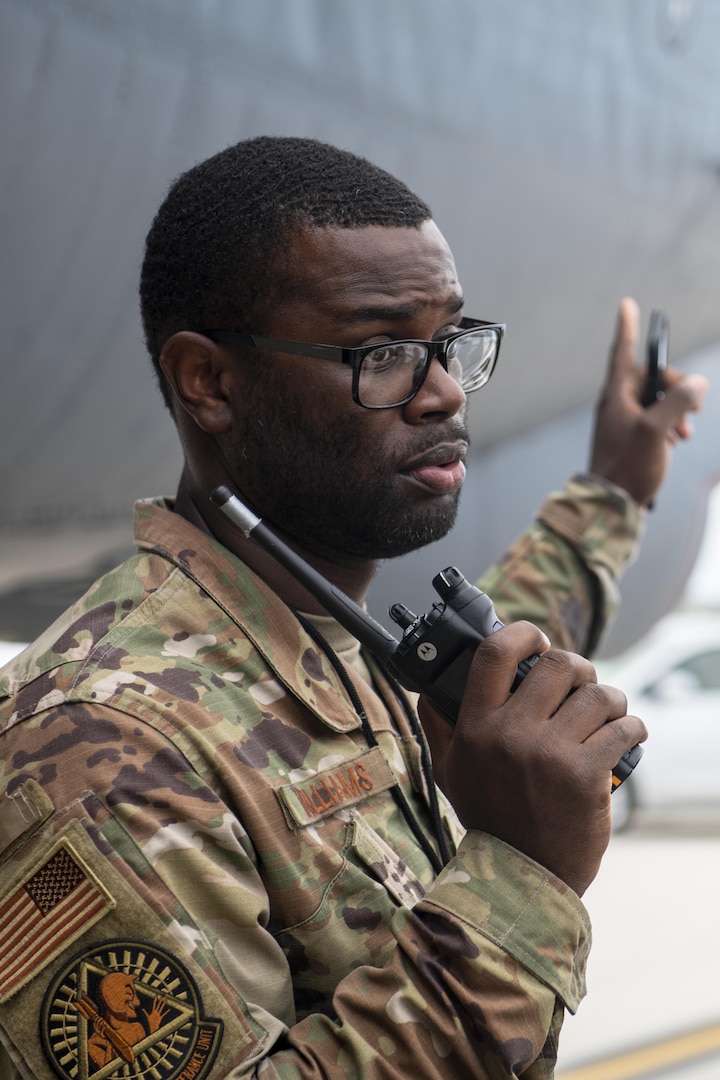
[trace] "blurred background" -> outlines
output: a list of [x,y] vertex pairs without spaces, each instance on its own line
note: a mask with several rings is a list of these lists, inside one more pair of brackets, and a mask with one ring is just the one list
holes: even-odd
[[[181,455],[142,346],[136,292],[145,232],[171,181],[193,163],[242,138],[262,133],[315,136],[362,154],[396,174],[428,202],[455,255],[471,315],[508,323],[499,369],[471,408],[473,447],[458,525],[448,539],[383,568],[373,589],[370,608],[382,622],[395,599],[420,612],[435,600],[430,579],[450,562],[475,577],[524,529],[545,494],[587,463],[593,404],[602,381],[619,298],[629,293],[641,304],[644,336],[651,307],[669,314],[671,363],[709,376],[712,388],[692,442],[678,449],[668,481],[649,520],[641,555],[625,576],[623,608],[602,645],[601,662],[653,728],[654,744],[618,804],[613,858],[635,845],[666,869],[690,851],[686,829],[698,844],[694,893],[717,898],[716,806],[720,800],[720,504],[712,493],[720,474],[720,303],[720,5],[711,0],[205,0],[0,0],[0,172],[2,344],[0,410],[0,637],[14,648],[36,635],[103,571],[131,550],[131,505],[136,497],[174,493]],[[607,1053],[616,985],[570,1028],[567,1068]],[[640,990],[624,971],[624,990],[650,1003],[663,1028],[710,1020],[716,1001],[682,990],[690,1019],[666,997],[656,1007],[646,968],[639,962]],[[593,1080],[648,1074],[603,1069]],[[606,903],[616,912],[620,893],[609,890]],[[623,1045],[650,1034],[623,1032]]]

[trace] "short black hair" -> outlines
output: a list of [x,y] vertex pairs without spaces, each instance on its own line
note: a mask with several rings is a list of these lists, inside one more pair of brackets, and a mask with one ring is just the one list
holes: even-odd
[[263,332],[263,310],[279,298],[282,285],[278,254],[301,227],[361,227],[370,225],[418,227],[432,216],[429,207],[395,177],[360,156],[311,138],[262,136],[241,141],[189,169],[172,184],[153,221],[147,237],[140,281],[141,312],[145,339],[166,404],[170,407],[170,394],[158,364],[165,341],[178,330],[231,329],[247,332]]

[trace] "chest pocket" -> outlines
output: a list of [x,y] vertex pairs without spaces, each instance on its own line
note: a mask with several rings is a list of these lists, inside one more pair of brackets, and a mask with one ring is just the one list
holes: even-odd
[[[368,803],[343,808],[317,825],[300,830],[307,844],[317,841],[323,849],[305,866],[296,868],[302,879],[305,895],[296,911],[306,910],[307,916],[282,929],[274,928],[274,936],[284,952],[291,971],[297,1020],[313,1012],[331,1010],[333,994],[337,985],[349,972],[362,965],[382,966],[389,961],[396,946],[391,924],[399,910],[411,908],[425,893],[425,885],[386,840],[378,834],[366,818]],[[371,799],[370,803],[383,801],[386,811],[393,800],[387,793],[385,798]],[[314,878],[319,887],[313,896],[312,880],[324,861],[326,867]],[[326,875],[332,864],[332,878]]]
[[337,816],[350,823],[352,830],[352,847],[355,853],[398,904],[411,909],[425,894],[425,889],[414,873],[399,857],[395,850],[364,822],[361,816],[355,810],[339,811]]

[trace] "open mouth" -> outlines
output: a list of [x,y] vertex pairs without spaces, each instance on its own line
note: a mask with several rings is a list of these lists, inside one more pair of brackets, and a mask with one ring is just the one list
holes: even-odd
[[403,471],[425,487],[439,493],[447,493],[460,487],[464,480],[466,472],[464,460],[467,450],[466,443],[438,446],[410,461]]

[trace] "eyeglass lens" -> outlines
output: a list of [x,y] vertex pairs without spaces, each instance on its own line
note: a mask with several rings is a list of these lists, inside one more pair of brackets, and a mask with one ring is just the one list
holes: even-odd
[[[368,407],[392,406],[411,398],[422,382],[428,365],[428,347],[419,342],[392,342],[378,347],[364,356],[360,368],[358,380],[358,396],[361,403]],[[484,329],[471,329],[456,338],[447,348],[447,371],[469,392],[478,389],[487,381],[491,372],[498,345],[497,332]]]

